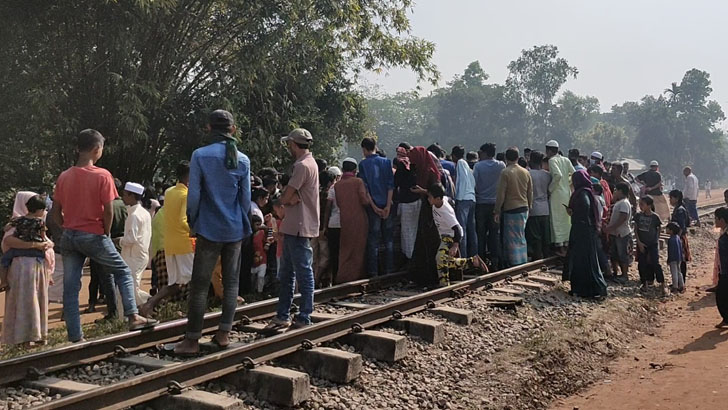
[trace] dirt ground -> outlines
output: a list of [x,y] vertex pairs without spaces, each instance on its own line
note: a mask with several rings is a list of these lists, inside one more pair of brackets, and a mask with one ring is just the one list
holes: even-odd
[[714,325],[721,321],[715,305],[715,295],[704,291],[712,282],[712,250],[708,248],[699,249],[694,262],[689,265],[689,270],[697,276],[689,280],[687,292],[680,297],[672,298],[661,304],[662,317],[661,325],[654,334],[646,335],[634,341],[625,355],[610,365],[610,376],[579,394],[554,403],[553,410],[671,409],[728,409],[728,392],[726,378],[728,374],[728,330],[715,329]]

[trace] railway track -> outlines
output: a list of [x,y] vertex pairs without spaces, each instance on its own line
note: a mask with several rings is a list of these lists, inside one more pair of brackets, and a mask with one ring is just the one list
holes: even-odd
[[[348,304],[355,311],[338,316],[330,315],[327,319],[306,328],[286,332],[246,343],[234,343],[229,348],[183,362],[171,362],[163,367],[134,377],[104,386],[93,386],[87,390],[67,395],[33,408],[50,409],[121,409],[163,397],[232,374],[254,368],[263,363],[355,333],[419,312],[434,309],[445,303],[461,297],[473,290],[492,287],[495,283],[512,279],[519,276],[528,277],[529,272],[540,271],[558,263],[556,257],[542,260],[457,282],[449,286],[399,298],[380,305]],[[22,384],[65,369],[109,359],[141,353],[161,343],[178,341],[183,335],[186,319],[162,324],[151,331],[133,332],[51,350],[0,362],[0,380],[4,383]],[[404,274],[394,274],[371,280],[359,281],[317,291],[315,297],[317,305],[333,302],[336,306],[336,300],[373,294],[393,286],[404,279]],[[277,299],[271,299],[239,307],[236,313],[236,321],[243,325],[253,325],[274,315]],[[208,314],[205,319],[205,329],[209,332],[214,331],[219,321],[219,314]]]

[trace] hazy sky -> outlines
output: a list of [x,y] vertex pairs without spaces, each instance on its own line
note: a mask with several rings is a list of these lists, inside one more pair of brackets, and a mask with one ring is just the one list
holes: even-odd
[[[683,1],[609,0],[419,0],[410,15],[414,35],[433,41],[436,45],[434,60],[442,75],[440,85],[460,74],[471,61],[479,60],[483,68],[490,76],[490,82],[503,83],[507,73],[507,64],[518,57],[522,50],[537,45],[552,44],[558,46],[560,54],[580,70],[577,79],[568,81],[565,88],[581,95],[593,95],[600,100],[602,111],[609,111],[612,105],[639,99],[645,95],[660,93],[673,82],[679,82],[687,69],[696,68],[710,72],[714,91],[711,97],[728,110],[728,58],[724,44],[728,36],[728,2],[700,0]],[[405,70],[393,70],[381,74],[369,73],[364,77],[367,83],[381,85],[386,92],[404,91],[416,87],[416,76]],[[422,84],[425,91],[432,89],[428,84]]]

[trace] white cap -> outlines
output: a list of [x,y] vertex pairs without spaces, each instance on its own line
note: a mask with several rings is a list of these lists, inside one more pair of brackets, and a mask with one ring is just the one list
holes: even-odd
[[555,140],[549,140],[546,144],[545,146],[548,148],[559,148],[559,143]]
[[342,162],[342,163],[346,163],[349,162],[354,164],[355,165],[359,164],[355,161],[357,160],[351,157],[346,157]]
[[340,176],[343,174],[340,168],[335,166],[332,166],[328,168],[328,171],[332,172],[335,176]]
[[660,166],[659,165],[658,161],[654,160],[653,159],[650,163],[650,167],[656,166]]
[[125,185],[124,190],[130,192],[140,195],[144,195],[144,188],[141,184],[132,182],[127,182]]
[[601,153],[596,151],[592,153],[591,152],[591,157],[594,158],[601,160],[603,159],[603,157]]

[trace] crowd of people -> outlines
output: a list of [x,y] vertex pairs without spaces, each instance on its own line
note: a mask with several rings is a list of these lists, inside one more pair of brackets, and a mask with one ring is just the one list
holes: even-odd
[[[270,167],[251,172],[249,158],[237,149],[233,115],[220,109],[209,114],[207,144],[176,166],[176,184],[163,191],[131,181],[123,183],[95,164],[103,155],[104,137],[90,128],[78,134],[78,162],[58,177],[52,198],[25,191],[17,193],[13,217],[4,234],[0,290],[7,291],[2,344],[37,344],[46,341],[48,301],[62,303],[69,341],[83,341],[79,307],[82,269],[88,260],[91,276],[88,313],[96,310],[96,304],[106,303],[107,313],[103,320],[125,317],[131,330],[153,327],[155,310],[166,301],[188,300],[186,338],[174,347],[177,355],[197,355],[210,288],[222,304],[222,317],[213,341],[222,348],[228,346],[236,306],[251,293],[278,295],[278,311],[264,332],[310,326],[314,289],[407,269],[409,279],[423,287],[446,286],[469,271],[485,273],[556,255],[564,259],[563,278],[571,282],[571,294],[587,298],[605,298],[609,280],[625,284],[631,264],[636,259],[642,291],[647,291],[657,282],[658,293],[668,293],[658,246],[663,227],[669,232],[667,259],[673,293],[684,292],[690,252],[687,229],[697,223],[698,180],[686,166],[684,189],[663,194],[663,181],[658,162],[652,160],[648,170],[634,177],[626,163],[606,161],[598,151],[586,157],[573,148],[564,156],[557,140],[547,141],[543,151],[510,147],[499,153],[494,143],[485,143],[474,153],[459,145],[447,152],[437,144],[426,147],[400,143],[391,161],[371,137],[361,140],[362,160],[349,157],[331,167],[310,152],[314,139],[308,129],[296,128],[281,140],[294,160],[289,172],[281,173]],[[728,293],[728,246],[728,210],[716,212],[716,223],[724,228],[716,250],[715,291],[723,299]],[[152,288],[143,290],[142,273],[151,265]],[[295,318],[290,313],[295,288],[302,294]],[[728,302],[718,305],[728,324]]]

